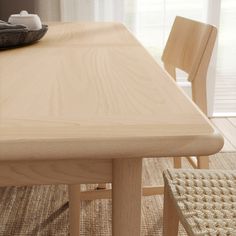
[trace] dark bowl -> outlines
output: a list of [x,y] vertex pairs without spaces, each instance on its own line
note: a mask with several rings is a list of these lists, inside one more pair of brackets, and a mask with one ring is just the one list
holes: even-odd
[[36,31],[32,31],[25,28],[23,29],[12,29],[8,30],[8,29],[0,31],[0,49],[4,49],[11,48],[28,45],[36,42],[42,38],[46,33],[48,30],[48,26],[43,24],[42,29]]

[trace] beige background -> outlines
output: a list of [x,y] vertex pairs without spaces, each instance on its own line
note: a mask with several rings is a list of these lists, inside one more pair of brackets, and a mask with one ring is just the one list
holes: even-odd
[[31,13],[35,13],[39,14],[41,19],[44,21],[56,21],[60,20],[60,1],[58,0],[49,0],[51,1],[43,0],[0,0],[0,19],[6,21],[7,21],[10,15],[16,13],[20,12],[22,10],[26,10]]
[[8,18],[11,14],[16,13],[23,9],[28,10],[26,11],[33,12],[34,10],[34,1],[30,0],[0,0],[0,19],[3,20],[7,21]]

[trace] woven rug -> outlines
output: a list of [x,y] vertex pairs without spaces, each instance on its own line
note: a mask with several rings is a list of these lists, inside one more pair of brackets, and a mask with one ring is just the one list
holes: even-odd
[[[64,236],[69,235],[68,230],[68,199],[67,188],[64,184],[57,186],[45,186],[23,187],[14,187],[0,188],[0,236]],[[83,201],[81,205],[82,209],[81,224],[81,236],[111,236],[111,200],[98,200],[94,201]],[[155,236],[162,235],[162,212],[163,196],[143,197],[142,212],[142,236]],[[160,159],[145,159],[143,163],[144,167],[143,176],[143,181],[145,185],[154,185],[162,183],[162,170],[166,168],[172,167],[172,159],[162,158]],[[236,169],[236,153],[221,153],[210,157],[210,168],[215,169]],[[180,227],[179,234],[181,236],[186,235],[182,227]],[[191,168],[188,163],[184,160],[184,168]],[[92,185],[88,186],[83,186],[84,189],[94,187]]]

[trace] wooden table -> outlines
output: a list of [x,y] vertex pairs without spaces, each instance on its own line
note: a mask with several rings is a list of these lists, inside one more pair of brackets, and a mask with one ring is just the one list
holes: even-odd
[[80,183],[102,183],[113,182],[113,236],[140,236],[142,157],[153,157],[193,155],[208,155],[218,152],[224,144],[221,136],[217,134],[208,120],[190,100],[182,92],[173,81],[123,25],[116,23],[66,23],[50,25],[48,35],[40,42],[32,46],[0,52],[0,185],[67,184],[69,185],[71,235],[79,235],[79,198],[80,192],[78,187]]

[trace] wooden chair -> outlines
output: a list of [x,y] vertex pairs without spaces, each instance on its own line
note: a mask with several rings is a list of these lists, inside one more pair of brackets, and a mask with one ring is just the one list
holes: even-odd
[[[192,84],[192,89],[193,99],[205,114],[207,113],[206,90],[206,79],[208,67],[215,41],[217,32],[216,28],[213,26],[177,16],[175,20],[165,48],[162,57],[166,71],[171,75],[173,79],[176,79],[176,67],[188,73],[188,79]],[[96,190],[81,192],[81,200],[91,200],[99,198],[111,198],[111,190],[106,188],[106,184],[99,184]],[[192,157],[188,157],[188,159],[194,168],[208,168],[208,157],[197,157],[197,161],[196,165]],[[153,187],[143,187],[143,195],[148,196],[152,195],[163,194],[164,190],[163,186],[157,186]],[[174,168],[181,168],[181,157],[174,157]]]
[[163,232],[163,236],[177,236],[179,222],[181,222],[186,231],[189,236],[212,235],[227,235],[231,236],[236,235],[236,174],[235,170],[181,170],[174,169],[164,171],[165,192],[164,195],[164,209]]
[[[162,58],[166,71],[170,74],[172,78],[176,80],[176,68],[180,69],[188,74],[188,80],[192,85],[192,96],[193,100],[203,112],[207,115],[207,103],[206,80],[208,67],[214,46],[215,40],[216,40],[217,30],[214,26],[202,23],[178,16],[177,16],[175,20],[163,53]],[[209,162],[208,157],[197,157],[197,160],[192,157],[187,157],[189,161],[194,168],[209,168]],[[181,157],[174,157],[174,168],[181,168]]]

